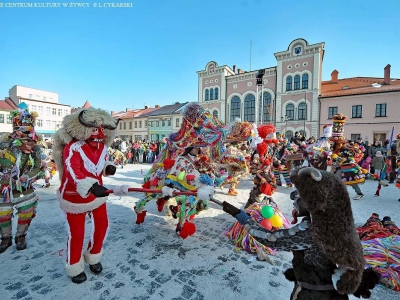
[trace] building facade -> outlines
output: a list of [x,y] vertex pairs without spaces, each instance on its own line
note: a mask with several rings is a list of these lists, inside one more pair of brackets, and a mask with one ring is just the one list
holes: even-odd
[[64,117],[65,116],[71,113],[71,105],[59,104],[59,98],[57,93],[16,85],[9,90],[9,98],[11,98],[15,105],[19,105],[21,102],[25,102],[28,106],[30,111],[36,111],[39,115],[37,119],[35,128],[36,132],[44,138],[51,138],[55,132],[59,128]]
[[355,140],[361,138],[365,141],[375,142],[375,140],[384,141],[390,138],[393,126],[395,129],[394,136],[400,133],[400,79],[395,79],[390,77],[390,70],[391,66],[387,65],[383,71],[383,78],[367,77],[359,77],[339,79],[338,71],[334,70],[331,75],[331,80],[322,82],[322,93],[320,97],[321,108],[320,117],[320,135],[322,131],[323,124],[332,124],[332,116],[338,113],[344,114],[347,118],[344,131],[345,135],[348,139]]
[[319,131],[319,96],[321,92],[321,84],[322,64],[324,53],[324,42],[310,45],[305,39],[296,39],[289,44],[287,50],[274,53],[278,65],[253,71],[246,71],[226,66],[219,66],[216,62],[212,61],[207,64],[204,70],[198,71],[198,101],[204,108],[208,109],[221,120],[227,123],[239,118],[244,121],[255,122],[256,124],[273,123],[276,127],[278,132],[284,132],[289,139],[296,130],[307,136],[317,136]]
[[156,110],[147,114],[148,138],[149,141],[154,141],[163,140],[166,136],[175,131],[175,128],[177,123],[176,119],[181,119],[180,109],[184,107],[188,102],[182,103],[177,102],[177,103],[170,105],[163,106]]
[[128,139],[132,141],[147,140],[148,138],[147,115],[152,112],[160,108],[157,104],[155,108],[151,108],[147,106],[143,109],[139,109],[131,110],[127,108],[126,111],[117,112],[111,111],[111,115],[116,119],[120,119],[119,124],[117,131],[120,138],[124,139]]
[[0,133],[10,133],[13,131],[12,122],[10,115],[10,111],[17,109],[17,107],[13,101],[9,98],[5,98],[5,100],[0,100]]

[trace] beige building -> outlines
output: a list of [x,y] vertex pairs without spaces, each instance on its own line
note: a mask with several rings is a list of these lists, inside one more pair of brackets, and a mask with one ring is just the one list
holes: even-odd
[[12,131],[12,121],[10,117],[10,112],[13,110],[17,109],[17,107],[10,98],[5,98],[5,100],[0,100],[0,133],[4,132],[11,133]]
[[387,65],[382,72],[383,77],[367,77],[339,78],[338,71],[334,70],[331,75],[331,80],[326,81],[322,81],[322,93],[320,96],[320,134],[322,134],[322,128],[324,124],[332,124],[332,116],[338,113],[344,114],[347,118],[344,133],[347,139],[356,140],[361,137],[363,140],[372,142],[377,140],[383,142],[390,137],[393,126],[395,129],[394,136],[400,133],[400,120],[399,116],[400,106],[400,79],[390,77],[390,70],[391,66]]
[[136,109],[132,110],[128,109],[128,108],[124,111],[117,112],[111,111],[111,115],[116,119],[120,119],[119,125],[117,130],[119,138],[125,139],[129,139],[133,141],[148,139],[148,114],[160,108],[161,106],[157,105],[153,108],[147,106],[143,109]]
[[64,117],[65,116],[71,113],[71,105],[59,104],[59,97],[57,93],[15,85],[9,91],[9,96],[15,105],[19,105],[19,103],[24,102],[28,105],[30,111],[36,111],[39,115],[37,119],[35,128],[36,132],[44,138],[51,138],[59,127]]

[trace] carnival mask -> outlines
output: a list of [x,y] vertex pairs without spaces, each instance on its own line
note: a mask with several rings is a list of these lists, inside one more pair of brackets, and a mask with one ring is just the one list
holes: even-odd
[[104,130],[102,126],[98,127],[92,127],[92,132],[91,136],[87,139],[87,143],[91,146],[97,148],[99,148],[100,144],[102,144],[104,143],[105,135]]
[[29,154],[33,152],[33,148],[35,145],[35,141],[32,139],[28,137],[22,137],[24,138],[20,138],[21,144],[19,147],[19,148],[22,153]]

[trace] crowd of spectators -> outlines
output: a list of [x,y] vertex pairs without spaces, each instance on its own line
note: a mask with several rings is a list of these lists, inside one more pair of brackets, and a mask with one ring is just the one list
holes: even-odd
[[149,142],[146,139],[142,140],[133,141],[129,139],[123,139],[116,137],[113,142],[109,149],[110,160],[113,161],[117,165],[119,165],[123,168],[124,165],[129,164],[153,163],[154,160],[158,155],[165,144],[165,142],[161,140]]

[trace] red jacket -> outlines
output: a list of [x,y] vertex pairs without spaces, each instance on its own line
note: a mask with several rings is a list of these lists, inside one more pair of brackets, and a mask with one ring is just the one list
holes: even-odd
[[156,152],[157,148],[157,145],[155,144],[150,144],[149,147],[152,152]]
[[84,141],[73,141],[64,147],[63,153],[64,165],[59,194],[60,205],[63,210],[69,213],[82,213],[96,209],[106,201],[106,197],[97,198],[92,194],[88,192],[95,182],[102,185],[102,176],[105,175],[105,167],[112,163],[108,161],[108,154],[107,147],[102,143],[99,149],[90,146]]

